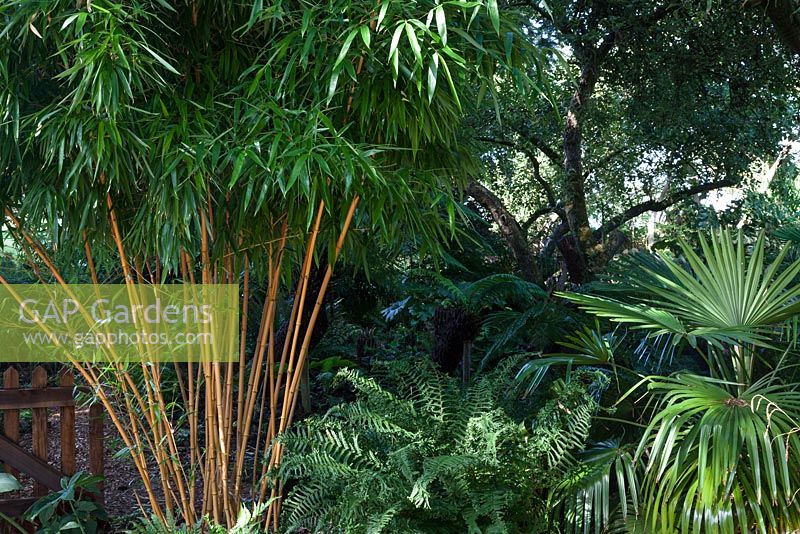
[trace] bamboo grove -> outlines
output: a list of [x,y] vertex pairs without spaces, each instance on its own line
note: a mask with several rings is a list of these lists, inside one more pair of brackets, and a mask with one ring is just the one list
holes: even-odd
[[[289,1],[236,3],[189,0],[172,4],[162,0],[122,2],[61,0],[53,2],[6,1],[0,8],[0,197],[4,212],[4,236],[17,241],[42,282],[64,284],[73,282],[151,284],[184,281],[206,284],[239,284],[241,292],[239,361],[223,363],[75,365],[108,412],[146,488],[146,503],[162,521],[173,515],[192,525],[204,516],[232,525],[242,501],[270,502],[265,521],[277,529],[282,488],[269,475],[283,455],[274,438],[291,426],[313,330],[338,259],[367,264],[364,242],[395,243],[400,232],[432,248],[452,231],[443,221],[458,216],[453,187],[471,171],[470,159],[457,148],[457,129],[462,116],[502,79],[534,95],[542,93],[519,58],[535,58],[536,51],[522,51],[516,22],[498,12],[497,1]],[[160,387],[163,373],[175,373],[180,391],[175,396]],[[319,284],[312,281],[311,271],[324,273]]]

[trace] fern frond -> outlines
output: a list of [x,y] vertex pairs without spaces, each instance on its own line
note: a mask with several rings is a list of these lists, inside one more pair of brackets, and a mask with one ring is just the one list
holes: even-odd
[[417,432],[410,431],[395,422],[403,414],[412,415],[416,414],[412,404],[398,400],[394,407],[399,413],[398,417],[393,415],[388,417],[376,414],[373,403],[369,401],[360,400],[350,403],[334,406],[324,417],[345,420],[351,425],[363,428],[364,430],[378,434],[386,434],[389,439],[405,438],[410,439],[416,436]]
[[325,524],[325,520],[328,515],[328,511],[336,505],[335,495],[332,487],[321,482],[310,481],[294,488],[286,497],[282,507],[284,511],[283,518],[283,523],[288,531],[292,531],[305,528],[318,532]]
[[415,410],[413,403],[400,399],[384,388],[379,385],[375,379],[364,376],[359,370],[346,368],[339,371],[336,376],[337,380],[347,382],[353,387],[357,394],[367,399],[374,403],[380,402],[390,406],[399,407],[408,411],[413,414]]
[[464,291],[465,298],[475,306],[486,307],[507,302],[511,300],[521,300],[529,302],[537,298],[545,299],[548,294],[540,287],[534,283],[524,280],[514,275],[501,273],[487,276],[470,284]]
[[546,306],[543,302],[532,306],[523,312],[519,312],[515,310],[506,310],[492,314],[491,318],[486,322],[486,326],[499,330],[493,335],[494,341],[484,355],[481,362],[481,369],[485,368],[497,358],[503,351],[529,324],[532,321],[539,316],[545,311]]
[[442,474],[459,470],[471,465],[475,462],[474,458],[467,456],[440,456],[431,458],[425,460],[422,474],[413,485],[411,493],[408,498],[415,506],[419,507],[430,508],[429,502],[430,494],[427,487]]
[[301,421],[280,437],[285,453],[277,478],[294,487],[281,508],[289,526],[320,532],[528,532],[536,522],[530,511],[544,504],[545,488],[552,486],[573,466],[572,451],[582,449],[597,402],[589,391],[592,382],[601,379],[590,372],[576,373],[573,382],[556,382],[552,391],[555,398],[547,402],[530,430],[508,414],[505,400],[521,358],[515,356],[497,367],[496,371],[478,376],[466,390],[455,378],[438,373],[429,360],[403,361],[377,366],[377,380],[348,369],[340,372],[340,378],[354,385],[359,399],[330,409],[326,415]]
[[[445,389],[448,387],[446,383],[447,378],[435,369],[433,362],[425,357],[412,362],[406,361],[394,362],[390,367],[384,366],[378,368],[378,372],[387,383],[394,385],[398,392],[405,400],[410,401],[418,412],[429,415],[440,422],[445,420],[446,412]],[[391,372],[386,371],[391,368]]]
[[393,507],[386,510],[381,513],[371,517],[368,522],[366,530],[367,534],[379,534],[385,531],[392,520],[396,516],[399,511]]

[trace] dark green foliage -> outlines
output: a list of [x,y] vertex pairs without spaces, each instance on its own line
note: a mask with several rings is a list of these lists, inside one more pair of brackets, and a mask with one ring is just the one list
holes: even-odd
[[394,362],[379,370],[380,381],[351,370],[341,370],[339,376],[356,390],[358,400],[333,407],[324,416],[312,418],[300,424],[281,439],[287,452],[279,473],[281,479],[295,486],[282,507],[286,529],[306,527],[315,531],[356,532],[548,532],[545,509],[547,489],[557,483],[571,461],[570,452],[583,447],[597,403],[589,391],[591,384],[606,383],[604,375],[588,372],[567,383],[557,381],[552,392],[556,398],[545,403],[530,426],[510,417],[508,407],[513,374],[517,359],[507,362],[463,390],[455,380],[436,372],[427,360]]
[[44,534],[57,534],[62,532],[69,534],[94,534],[102,531],[101,522],[107,521],[108,517],[103,507],[94,500],[94,495],[100,493],[97,485],[103,477],[85,475],[80,472],[70,477],[64,477],[61,481],[61,489],[45,496],[35,502],[25,514],[25,519],[37,525],[37,533]]
[[475,342],[474,358],[480,369],[490,369],[505,356],[522,350],[529,351],[544,350],[579,324],[576,314],[552,301],[541,287],[512,274],[497,273],[475,279],[471,273],[460,271],[445,276],[439,272],[428,269],[413,269],[408,273],[399,275],[402,285],[398,290],[398,297],[402,297],[382,312],[389,324],[400,325],[407,321],[414,329],[415,339],[419,339],[418,329],[431,325],[436,311],[439,307],[463,309],[480,320],[480,333]]
[[[446,241],[458,210],[452,189],[475,164],[457,142],[462,116],[474,107],[481,84],[494,94],[494,75],[510,67],[521,88],[530,84],[523,61],[535,60],[511,11],[499,15],[496,2],[355,2],[343,0],[316,3],[287,1],[243,3],[200,0],[191,4],[141,0],[128,3],[58,1],[50,2],[4,1],[0,8],[0,204],[14,208],[30,232],[41,224],[50,241],[75,254],[82,252],[85,230],[98,260],[117,254],[108,236],[106,193],[111,194],[130,255],[159,258],[165,272],[176,271],[181,248],[196,258],[200,248],[200,212],[211,206],[215,243],[210,253],[216,259],[231,245],[243,250],[260,249],[280,232],[280,225],[269,219],[286,211],[291,253],[305,249],[295,238],[308,230],[321,200],[330,216],[320,237],[330,258],[350,201],[357,194],[361,201],[355,224],[371,231],[353,235],[347,250],[364,252],[357,244],[377,237],[390,249],[411,233],[425,252]],[[258,268],[263,255],[251,254],[250,261]]]

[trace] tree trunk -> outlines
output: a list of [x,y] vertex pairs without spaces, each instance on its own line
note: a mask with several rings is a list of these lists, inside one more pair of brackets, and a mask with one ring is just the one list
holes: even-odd
[[[474,341],[480,331],[481,319],[464,308],[458,306],[450,308],[437,307],[432,318],[433,332],[434,337],[431,358],[442,372],[453,375],[459,365],[463,363],[465,354],[465,345]],[[470,371],[467,367],[466,372]]]
[[747,4],[763,11],[773,24],[777,34],[781,40],[793,54],[800,54],[800,22],[797,17],[796,13],[796,9],[791,0],[752,0]]
[[471,181],[468,185],[466,191],[472,198],[488,211],[499,228],[501,234],[506,241],[522,278],[537,283],[541,283],[541,277],[535,257],[531,252],[524,232],[517,220],[513,217],[498,197],[486,187],[476,181]]
[[587,237],[586,232],[589,228],[588,213],[586,202],[582,164],[582,140],[581,125],[579,117],[581,106],[577,93],[573,97],[571,106],[567,113],[564,137],[564,163],[566,203],[565,209],[570,227],[575,236],[585,242]]
[[570,231],[573,237],[567,242],[567,236],[559,242],[559,247],[564,255],[565,262],[568,267],[570,280],[575,283],[582,283],[588,280],[590,276],[586,255],[592,233],[589,223],[584,184],[585,180],[582,162],[582,116],[593,93],[598,77],[598,65],[595,53],[578,53],[582,63],[581,76],[576,90],[572,95],[566,116],[564,136],[564,148],[565,210]]

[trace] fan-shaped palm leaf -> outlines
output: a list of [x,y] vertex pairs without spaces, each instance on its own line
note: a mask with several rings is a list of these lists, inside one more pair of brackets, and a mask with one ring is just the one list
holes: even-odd
[[558,365],[566,365],[568,375],[573,366],[583,365],[596,366],[614,366],[614,353],[619,347],[625,336],[618,336],[615,331],[608,334],[603,334],[597,322],[594,328],[585,327],[581,330],[576,331],[574,335],[566,337],[566,341],[558,342],[561,346],[576,351],[572,353],[554,353],[531,360],[524,364],[516,376],[516,380],[524,389],[526,395],[531,394],[540,384],[551,366]]
[[800,504],[795,496],[800,484],[800,438],[797,433],[800,410],[800,392],[780,384],[771,385],[765,377],[737,395],[733,384],[698,375],[681,374],[653,380],[648,387],[661,395],[659,409],[647,429],[635,457],[646,461],[645,476],[643,482],[646,520],[652,532],[672,532],[678,528],[682,532],[785,532],[800,528]]
[[608,298],[571,293],[559,294],[594,315],[633,325],[637,328],[649,330],[651,335],[675,334],[675,342],[685,338],[694,346],[698,337],[715,345],[749,343],[765,345],[771,329],[800,313],[800,286],[794,282],[800,272],[800,261],[795,261],[781,271],[788,250],[785,246],[771,264],[764,266],[764,235],[759,236],[748,255],[744,237],[740,231],[735,241],[728,231],[721,231],[710,239],[700,236],[702,257],[685,240],[679,243],[688,264],[687,269],[665,253],[659,254],[669,275],[642,264],[636,273],[622,284],[635,294],[647,292],[651,297],[636,297],[634,304]]
[[783,240],[788,241],[794,244],[800,244],[800,223],[793,223],[782,227],[774,231],[773,235],[779,239]]

